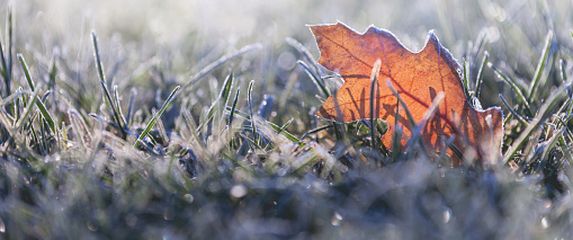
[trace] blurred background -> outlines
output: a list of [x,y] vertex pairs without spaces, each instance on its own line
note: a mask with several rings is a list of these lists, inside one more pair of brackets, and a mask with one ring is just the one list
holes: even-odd
[[[567,51],[572,48],[571,35],[573,2],[568,0],[552,1],[530,0],[495,1],[491,0],[465,1],[444,0],[374,1],[259,1],[255,0],[233,1],[121,0],[82,1],[64,0],[37,0],[15,1],[2,0],[2,12],[6,13],[9,6],[14,6],[17,25],[16,38],[16,49],[20,52],[36,52],[48,59],[56,53],[65,56],[69,60],[91,59],[90,32],[95,31],[102,40],[104,60],[107,66],[116,64],[118,59],[122,60],[117,68],[133,70],[152,60],[179,70],[192,74],[223,54],[236,50],[248,44],[261,43],[265,50],[255,53],[254,61],[261,62],[259,76],[250,76],[271,91],[277,85],[286,82],[291,71],[296,67],[295,61],[301,58],[294,49],[286,44],[285,38],[289,37],[301,41],[317,59],[318,53],[312,37],[306,25],[341,21],[359,31],[364,31],[368,26],[373,25],[390,30],[410,49],[417,50],[423,45],[428,31],[434,29],[438,36],[457,59],[470,61],[474,76],[476,71],[475,67],[485,51],[490,52],[490,61],[516,79],[528,79],[532,76],[546,35],[550,30],[555,32],[555,47]],[[496,96],[502,86],[494,85],[495,79],[490,71],[486,71],[485,105],[499,103]],[[173,76],[180,82],[184,82],[185,75]]]

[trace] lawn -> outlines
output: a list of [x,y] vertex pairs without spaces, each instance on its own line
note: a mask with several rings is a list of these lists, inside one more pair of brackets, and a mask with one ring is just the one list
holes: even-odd
[[[97,1],[51,0],[0,1],[0,79],[0,239],[285,239],[573,239],[573,200],[570,195],[573,157],[573,2],[566,0],[455,1],[451,0],[385,1],[256,1],[101,0]],[[308,25],[342,22],[361,32],[373,25],[392,31],[404,45],[416,52],[423,47],[431,29],[460,64],[464,90],[473,105],[477,98],[483,107],[500,106],[503,112],[504,134],[499,158],[487,167],[471,160],[452,168],[452,159],[419,143],[402,148],[380,144],[378,140],[388,127],[384,121],[332,122],[315,116],[323,101],[340,87],[344,79],[318,64],[319,51]]]

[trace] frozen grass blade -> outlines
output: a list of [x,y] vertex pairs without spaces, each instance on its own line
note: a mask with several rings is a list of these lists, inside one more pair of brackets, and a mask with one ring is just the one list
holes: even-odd
[[129,129],[128,126],[126,118],[123,113],[123,111],[121,107],[120,97],[119,95],[118,86],[114,84],[113,89],[115,105],[117,107],[117,111],[119,115],[119,118],[122,123],[122,125],[126,130]]
[[251,129],[253,134],[253,138],[257,136],[256,124],[253,117],[254,117],[254,114],[252,104],[252,93],[254,84],[254,80],[251,80],[249,83],[247,91],[247,96],[249,111],[251,125]]
[[164,102],[160,108],[158,112],[156,112],[146,125],[144,129],[137,139],[135,145],[133,146],[138,147],[140,144],[145,138],[153,128],[162,115],[174,100],[181,87],[177,85],[172,91]]
[[231,89],[233,85],[234,77],[235,76],[231,73],[226,77],[222,87],[217,97],[213,102],[209,108],[207,112],[207,116],[206,121],[203,122],[198,128],[198,129],[202,129],[205,125],[207,125],[211,123],[214,117],[216,110],[221,108],[222,110],[226,109],[227,104]]
[[115,102],[112,98],[110,92],[108,88],[106,79],[103,68],[103,65],[101,61],[99,47],[96,33],[92,32],[91,34],[94,51],[94,55],[96,66],[97,73],[100,80],[100,84],[104,93],[106,99],[112,111],[114,119],[121,133],[123,139],[127,138],[127,133],[125,127],[122,122],[120,115],[117,108],[114,103]]
[[24,111],[20,116],[14,123],[14,128],[16,129],[20,129],[23,124],[28,118],[28,117],[32,111],[33,107],[35,104],[37,98],[38,92],[36,91],[34,92],[33,92],[26,105],[26,107]]
[[12,58],[13,50],[13,29],[14,25],[13,18],[13,7],[11,6],[10,5],[7,17],[7,28],[6,26],[7,32],[8,40],[7,40],[6,67],[5,69],[7,78],[6,81],[6,89],[7,95],[10,95],[13,67],[13,56]]
[[[5,89],[9,89],[10,85],[10,77],[8,74],[8,68],[6,58],[4,52],[4,47],[0,38],[0,58],[2,69],[1,73],[4,81]],[[9,91],[6,91],[6,96],[8,96],[10,95]]]
[[324,98],[329,97],[331,94],[329,90],[324,83],[324,79],[320,77],[320,71],[312,55],[304,45],[292,38],[287,38],[286,41],[289,45],[296,49],[306,60],[311,63],[312,69],[305,61],[299,60],[297,62],[298,65],[302,67],[305,72],[311,79],[317,87],[322,93]]
[[411,125],[411,126],[413,129],[416,125],[415,119],[413,117],[407,105],[400,96],[398,92],[393,86],[390,80],[387,80],[387,85],[390,89],[394,95],[398,100],[400,104],[404,110],[408,119],[407,119]]
[[30,74],[28,65],[27,64],[24,58],[21,54],[17,54],[17,57],[21,65],[26,79],[31,91],[36,93],[32,100],[32,104],[33,102],[37,106],[41,113],[43,118],[54,135],[56,135],[56,128],[54,120],[41,99],[37,97],[37,93],[34,82]]
[[322,78],[313,73],[309,66],[304,62],[299,60],[299,61],[296,62],[302,67],[306,74],[310,77],[313,82],[322,93],[323,97],[325,98],[330,96],[331,95],[330,91],[326,87],[324,83]]
[[470,64],[468,60],[464,58],[463,63],[463,79],[462,77],[463,90],[465,94],[466,97],[472,97],[469,92],[470,88],[470,82],[469,77],[470,79]]
[[225,63],[247,53],[252,51],[261,49],[263,45],[259,44],[252,44],[244,47],[235,52],[230,53],[221,57],[215,61],[208,65],[202,68],[199,72],[194,75],[185,83],[182,86],[184,89],[196,83],[202,79],[210,73]]
[[35,86],[30,74],[28,66],[22,54],[18,53],[17,56],[18,59],[22,67],[22,69],[25,75],[25,77],[29,86],[31,90],[31,91],[35,91]]
[[263,119],[263,121],[264,121],[269,124],[274,131],[278,134],[282,135],[291,141],[299,146],[304,146],[304,143],[298,138],[293,134],[285,130],[285,129],[288,125],[288,122],[283,126],[282,127],[276,124],[269,121],[267,121]]
[[234,116],[238,101],[240,94],[240,87],[238,87],[235,94],[231,107],[227,123],[227,126],[230,127],[232,126],[232,121],[233,123]]
[[501,100],[503,105],[509,110],[511,114],[517,118],[520,122],[527,125],[528,124],[527,121],[524,116],[523,116],[514,110],[510,105],[506,98],[501,94],[498,95],[500,99]]
[[504,155],[503,162],[507,164],[519,150],[529,139],[529,138],[535,130],[539,130],[539,127],[546,123],[545,120],[550,117],[555,106],[558,102],[562,100],[563,96],[569,89],[571,86],[569,83],[562,86],[551,95],[540,108],[539,112],[538,112],[533,120],[529,124],[522,132],[509,148]]
[[545,44],[541,55],[538,62],[533,78],[530,84],[530,86],[528,90],[527,96],[531,101],[535,101],[536,98],[535,93],[536,89],[537,89],[544,71],[548,63],[548,58],[551,52],[551,49],[553,37],[553,31],[549,31],[546,36],[545,40]]
[[563,83],[566,82],[567,82],[566,64],[563,59],[560,59],[559,64],[559,69],[560,77]]
[[136,89],[132,89],[130,92],[129,100],[128,104],[127,115],[125,121],[127,126],[129,126],[131,124],[133,116],[134,109],[135,97],[137,95],[137,91]]
[[301,139],[303,139],[312,134],[319,132],[323,130],[328,129],[333,127],[333,125],[324,125],[310,130],[304,133],[300,138]]
[[533,116],[533,112],[531,109],[530,104],[528,100],[523,93],[520,87],[510,78],[504,74],[495,67],[494,67],[492,63],[488,63],[488,65],[494,72],[498,78],[499,78],[509,85],[517,97],[518,99],[523,105],[529,116]]
[[378,90],[377,92],[378,84],[377,86],[379,74],[381,66],[381,60],[377,59],[374,64],[372,70],[370,78],[371,79],[370,90],[370,127],[371,147],[376,149],[376,119],[378,116],[377,108],[378,98]]
[[480,98],[483,82],[483,70],[485,66],[488,61],[489,55],[487,51],[485,51],[481,62],[480,63],[480,64],[476,78],[475,94],[476,98]]

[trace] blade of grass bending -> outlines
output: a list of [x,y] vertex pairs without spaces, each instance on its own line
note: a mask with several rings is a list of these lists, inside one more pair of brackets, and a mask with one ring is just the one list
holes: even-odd
[[22,54],[18,53],[17,55],[17,59],[18,59],[22,67],[25,77],[30,88],[32,92],[35,91],[35,87],[34,83],[31,78],[31,77],[27,63],[24,58]]
[[[286,40],[287,44],[288,44],[294,48],[306,58],[306,60],[314,62],[314,59],[312,55],[304,45],[296,40],[292,38],[288,37]],[[315,72],[318,72],[318,69],[316,65],[314,63],[313,65]]]
[[321,126],[310,130],[304,133],[300,138],[301,139],[303,139],[307,137],[308,135],[313,134],[326,129],[331,128],[334,126],[332,125],[323,125],[325,126]]
[[322,93],[324,96],[322,97],[329,97],[331,94],[327,87],[326,89],[324,82],[323,84],[323,81],[321,77],[315,75],[310,68],[306,63],[300,60],[296,62],[302,67],[306,74],[310,77],[313,82]]
[[568,83],[563,85],[550,96],[541,107],[539,111],[536,116],[522,132],[520,136],[516,139],[506,152],[504,155],[503,161],[506,165],[525,142],[528,141],[530,135],[543,124],[545,120],[549,117],[554,104],[555,104],[561,100],[563,94],[572,86]]
[[122,135],[123,140],[127,137],[127,133],[121,120],[120,116],[112,98],[110,92],[108,88],[106,79],[104,74],[103,65],[100,58],[98,41],[97,40],[97,36],[95,32],[92,32],[91,34],[94,51],[94,55],[96,66],[97,73],[100,80],[100,84],[105,95],[107,101],[109,105],[112,110],[114,118]]
[[261,49],[262,45],[258,43],[254,44],[248,45],[242,48],[237,51],[223,56],[203,68],[197,73],[190,78],[187,82],[183,84],[182,88],[186,88],[194,84],[200,80],[214,70],[226,62],[231,60],[251,51]]
[[529,102],[517,84],[507,76],[500,71],[495,67],[493,65],[490,61],[488,65],[494,72],[496,76],[508,84],[516,95],[519,101],[523,103],[523,105],[529,116],[532,116],[533,114],[532,110],[531,110]]
[[480,63],[480,64],[476,78],[475,94],[478,99],[479,99],[480,96],[483,83],[483,71],[484,67],[488,61],[489,55],[487,51],[485,51],[481,62]]
[[283,127],[276,125],[276,124],[269,121],[266,121],[276,133],[282,135],[294,143],[295,143],[300,146],[304,146],[304,144],[301,140],[291,133],[285,130],[286,127],[288,123],[283,126]]
[[137,139],[134,146],[138,148],[139,145],[152,129],[154,127],[158,120],[174,100],[181,87],[177,85],[172,91],[164,102],[160,108],[158,112],[156,112],[150,120],[146,125],[146,126],[142,132]]
[[549,31],[546,36],[545,40],[545,44],[537,66],[532,80],[528,90],[528,94],[527,95],[528,99],[535,100],[536,96],[534,95],[543,74],[545,68],[548,63],[548,59],[550,52],[552,44],[553,35],[553,31]]
[[511,114],[517,118],[521,123],[527,125],[528,123],[525,117],[520,114],[513,109],[510,105],[506,98],[501,94],[498,95],[500,99],[501,100],[503,105],[509,110]]
[[370,127],[371,147],[376,149],[376,124],[375,119],[378,115],[376,111],[376,104],[378,101],[378,93],[377,89],[378,87],[377,83],[381,66],[381,60],[377,59],[374,64],[372,70],[370,78],[371,82],[370,87]]
[[[55,123],[51,115],[48,111],[42,100],[36,95],[33,100],[36,100],[33,102],[37,106],[41,113],[43,118],[46,122],[50,130],[51,130],[55,135],[56,131]],[[20,63],[26,79],[30,88],[32,92],[36,92],[36,88],[29,71],[29,68],[22,54],[17,54],[17,57]]]

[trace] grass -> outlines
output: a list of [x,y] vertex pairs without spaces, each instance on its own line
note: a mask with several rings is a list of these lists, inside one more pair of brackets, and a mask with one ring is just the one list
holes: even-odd
[[[6,26],[0,37],[0,75],[2,79],[0,109],[0,239],[156,238],[173,239],[200,238],[340,238],[344,239],[473,238],[571,238],[573,203],[571,199],[573,124],[572,66],[573,56],[573,20],[566,10],[572,8],[569,1],[422,1],[403,12],[400,1],[382,3],[366,1],[363,5],[344,1],[301,3],[277,0],[276,5],[246,1],[241,6],[246,15],[234,10],[234,3],[195,3],[192,7],[176,1],[165,1],[164,8],[155,8],[152,1],[142,1],[139,10],[128,0],[121,3],[109,1],[78,7],[70,1],[58,0],[47,4],[43,1],[17,2],[2,5]],[[458,59],[463,59],[463,84],[471,104],[503,107],[505,132],[499,164],[487,169],[468,164],[451,169],[445,149],[436,161],[427,160],[428,152],[416,134],[402,150],[399,145],[385,146],[377,139],[383,133],[401,139],[401,128],[386,133],[386,123],[372,117],[349,125],[318,120],[313,114],[325,98],[334,93],[341,79],[316,64],[317,49],[305,24],[332,22],[338,18],[359,29],[373,23],[392,30],[409,46],[422,46],[424,35],[431,27]],[[91,11],[98,36],[88,28],[75,34],[77,11],[84,20],[88,18]],[[123,8],[132,10],[106,16],[105,12]],[[200,21],[202,14],[211,16],[212,22]],[[170,27],[154,28],[156,20]],[[377,84],[377,74],[371,74],[372,85]],[[70,26],[58,28],[63,21]]]

